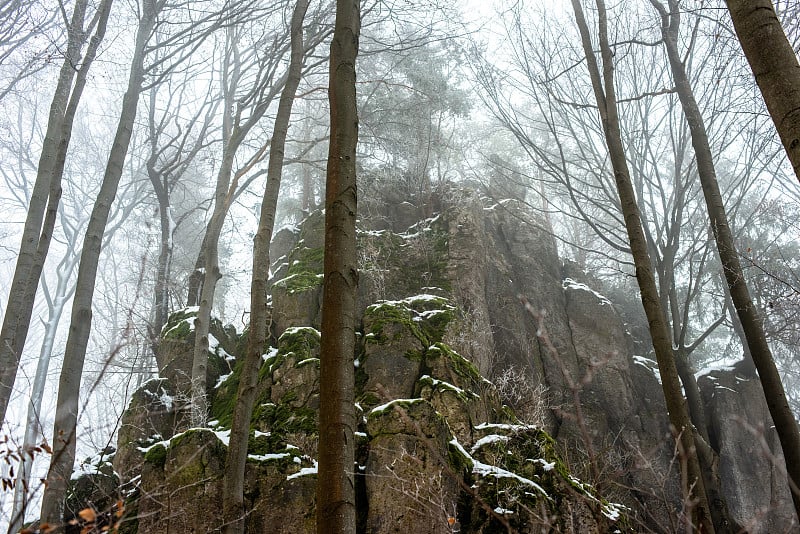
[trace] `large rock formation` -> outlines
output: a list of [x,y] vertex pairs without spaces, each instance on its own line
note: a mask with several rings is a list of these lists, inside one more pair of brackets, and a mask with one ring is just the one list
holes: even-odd
[[[682,508],[676,460],[655,364],[635,351],[625,326],[612,305],[583,273],[561,264],[553,238],[537,219],[513,201],[492,203],[467,190],[453,190],[433,208],[424,210],[402,201],[372,202],[363,212],[384,214],[361,221],[360,337],[356,356],[357,406],[360,411],[356,473],[359,527],[364,532],[497,532],[510,528],[522,532],[672,531]],[[252,430],[245,494],[249,532],[313,532],[319,365],[319,306],[321,301],[322,215],[315,212],[298,229],[279,232],[273,245],[273,348],[265,354]],[[136,519],[127,523],[130,532],[209,532],[219,528],[225,445],[238,379],[238,367],[225,359],[244,343],[228,330],[217,328],[216,369],[208,381],[213,423],[209,429],[185,429],[176,397],[183,389],[191,331],[191,310],[174,317],[166,331],[159,362],[163,377],[138,391],[123,421],[115,467],[123,481],[133,480],[135,486],[126,509],[136,511]],[[723,489],[738,520],[756,533],[791,529],[791,510],[784,477],[773,460],[781,453],[769,429],[762,429],[763,442],[747,436],[748,426],[732,418],[737,413],[745,421],[767,420],[757,384],[718,375],[702,380],[713,437],[711,445],[720,453]],[[760,456],[742,444],[763,444]],[[420,221],[417,213],[434,214]]]

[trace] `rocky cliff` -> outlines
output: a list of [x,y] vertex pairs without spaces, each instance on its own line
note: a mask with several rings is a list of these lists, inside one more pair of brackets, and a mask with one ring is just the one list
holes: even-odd
[[[514,201],[493,203],[468,190],[454,190],[425,210],[392,196],[364,205],[359,242],[361,258],[359,342],[355,368],[360,418],[356,472],[359,525],[361,532],[553,532],[674,531],[682,510],[677,462],[654,361],[633,353],[634,344],[613,305],[584,274],[560,262],[554,240],[538,220]],[[219,528],[226,442],[238,379],[238,361],[246,335],[214,325],[209,380],[213,422],[205,429],[186,429],[182,409],[192,342],[192,309],[174,314],[164,331],[159,360],[162,375],[136,393],[123,421],[113,465],[123,491],[122,525],[126,532],[210,532]],[[314,533],[314,506],[323,216],[315,212],[296,228],[279,231],[273,243],[272,347],[264,356],[245,487],[248,532]],[[792,528],[791,503],[779,465],[780,450],[768,421],[759,383],[736,376],[734,370],[720,370],[702,379],[714,449],[720,452],[723,489],[735,518],[754,532],[779,532]]]

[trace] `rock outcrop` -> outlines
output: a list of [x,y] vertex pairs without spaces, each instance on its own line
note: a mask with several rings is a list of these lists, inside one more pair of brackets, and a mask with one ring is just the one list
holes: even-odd
[[[359,344],[355,368],[359,417],[356,472],[359,529],[364,532],[540,532],[669,531],[682,510],[676,459],[654,361],[634,353],[633,343],[613,305],[583,273],[561,263],[547,227],[514,201],[492,203],[467,190],[454,190],[433,209],[423,210],[403,202],[372,202],[366,211],[390,215],[360,221],[359,246],[361,257]],[[316,466],[322,247],[322,214],[314,213],[297,229],[279,231],[273,244],[272,347],[264,356],[251,438],[245,490],[248,532],[314,532],[314,495]],[[219,527],[226,442],[240,369],[227,354],[239,355],[243,340],[229,330],[217,327],[213,374],[209,379],[212,423],[207,429],[186,429],[177,398],[184,389],[192,331],[190,310],[175,315],[165,330],[159,362],[162,379],[147,383],[136,395],[123,421],[115,467],[122,480],[135,483],[125,509],[137,511],[128,532],[211,532]],[[750,421],[768,420],[756,385],[717,375],[702,381],[716,449],[720,452],[723,488],[741,523],[763,533],[791,528],[791,505],[784,478],[771,459],[779,450],[769,429],[762,430],[767,452],[755,458],[757,439],[747,440],[731,413]]]
[[720,462],[718,468],[721,484],[733,517],[750,533],[788,532],[792,530],[795,513],[784,470],[784,460],[777,434],[772,423],[760,381],[743,375],[732,368],[719,368],[702,373],[698,381],[704,399],[712,448],[719,452]]

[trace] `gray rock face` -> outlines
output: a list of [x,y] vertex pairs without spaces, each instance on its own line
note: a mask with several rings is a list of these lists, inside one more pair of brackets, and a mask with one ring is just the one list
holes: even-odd
[[437,534],[446,528],[448,517],[454,516],[459,497],[458,479],[449,475],[450,467],[446,453],[451,436],[447,421],[427,401],[397,401],[383,410],[371,412],[367,420],[367,433],[370,439],[368,460],[366,464],[364,476],[369,503],[366,520],[366,532]]
[[727,498],[732,515],[750,533],[792,532],[799,528],[794,517],[794,510],[785,475],[782,469],[784,460],[777,434],[774,429],[760,382],[756,379],[744,378],[731,369],[723,369],[701,376],[698,381],[705,402],[712,447],[719,451],[720,461],[719,470],[723,491]]

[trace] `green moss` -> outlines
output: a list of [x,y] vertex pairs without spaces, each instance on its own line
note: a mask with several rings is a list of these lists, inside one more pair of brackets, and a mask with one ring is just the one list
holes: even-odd
[[315,349],[319,347],[321,337],[319,331],[312,327],[294,327],[286,330],[280,337],[278,343],[279,352],[288,353],[294,353],[304,358],[311,357]]
[[469,386],[471,390],[476,388],[485,381],[475,365],[471,362],[456,352],[445,343],[437,342],[430,347],[426,353],[426,358],[434,359],[439,358],[445,358],[449,361],[449,365],[458,376],[464,380],[464,384]]
[[172,437],[169,441],[169,447],[172,449],[176,449],[184,445],[187,440],[197,438],[200,443],[206,444],[210,440],[216,443],[219,443],[222,448],[224,446],[216,435],[214,430],[207,428],[191,428]]
[[261,369],[259,379],[271,376],[273,371],[283,365],[287,358],[292,354],[295,358],[295,365],[299,366],[313,364],[315,359],[318,366],[318,360],[317,356],[320,344],[320,333],[314,327],[293,327],[287,329],[280,337],[278,341],[278,348],[273,357],[267,360]]
[[254,411],[251,424],[253,428],[257,428],[269,434],[263,443],[268,451],[272,452],[283,449],[287,444],[286,435],[294,433],[301,433],[312,434],[317,432],[317,415],[314,409],[303,407],[294,407],[288,404],[293,398],[294,392],[287,392],[281,403],[277,404],[270,402],[259,404]]
[[376,393],[372,392],[366,392],[357,397],[358,402],[364,406],[371,407],[376,406],[381,400]]
[[162,329],[161,335],[162,339],[181,340],[185,340],[194,330],[194,318],[196,318],[198,309],[197,307],[190,307],[176,311],[169,315],[167,322]]
[[249,341],[250,335],[250,328],[249,323],[243,330],[241,334],[239,335],[236,343],[235,350],[236,355],[245,355],[248,348]]
[[288,259],[289,265],[287,273],[285,277],[274,284],[275,287],[283,288],[289,293],[301,292],[315,289],[321,285],[323,280],[322,276],[324,249],[320,248],[309,248],[298,245],[289,255]]
[[445,333],[448,326],[453,320],[455,316],[453,308],[449,308],[437,310],[433,312],[426,314],[425,319],[422,323],[422,327],[429,339],[435,342],[441,341]]
[[520,421],[513,409],[507,405],[503,404],[500,409],[498,413],[495,414],[499,422],[509,424],[520,424]]
[[218,388],[213,390],[210,400],[209,398],[211,418],[217,420],[220,426],[226,428],[230,428],[234,407],[236,402],[243,364],[244,360],[238,360],[234,368],[230,377]]
[[384,344],[400,339],[406,330],[420,341],[423,349],[428,347],[433,343],[441,341],[447,327],[454,318],[454,307],[449,304],[446,298],[429,295],[419,295],[396,301],[386,301],[377,303],[368,307],[365,314],[372,329],[365,338],[366,343]]
[[169,477],[169,484],[175,487],[189,486],[210,477],[217,478],[222,476],[223,472],[217,469],[206,469],[213,461],[213,465],[224,464],[226,452],[226,447],[220,441],[211,429],[195,428],[186,431],[173,437],[170,441],[170,459],[175,459],[176,470]]
[[[521,510],[535,510],[545,508],[555,516],[563,509],[565,499],[583,498],[599,517],[601,509],[608,511],[612,506],[620,511],[618,507],[596,496],[592,486],[582,483],[571,474],[559,454],[554,439],[543,430],[528,426],[510,427],[506,425],[496,425],[482,430],[493,431],[509,439],[485,442],[477,453],[484,463],[491,464],[537,484],[544,492],[532,491],[529,484],[511,477],[483,476],[476,482],[480,496],[492,507],[499,506],[516,512],[509,519],[513,527],[522,531],[527,531],[526,525],[516,522],[526,515]],[[613,523],[615,529],[630,530],[624,513],[619,520]],[[483,515],[476,521],[491,524],[492,518]]]
[[[404,335],[404,328],[420,341],[424,347],[429,345],[428,338],[415,320],[413,311],[405,305],[403,301],[389,301],[370,305],[365,312],[365,316],[370,318],[371,332],[365,339],[365,343],[372,343],[383,344],[398,340]],[[403,328],[389,328],[396,325]]]
[[163,444],[159,443],[150,447],[144,456],[144,461],[162,470],[166,462],[167,450]]
[[464,450],[452,441],[448,444],[448,461],[449,465],[455,473],[460,474],[468,479],[470,478],[474,464],[473,460],[467,455],[466,455]]
[[251,431],[248,441],[248,454],[259,455],[264,455],[273,451],[271,442],[268,438],[271,436],[262,433],[258,433]]
[[374,409],[368,414],[368,418],[379,417],[397,408],[407,411],[416,404],[422,403],[426,402],[422,399],[396,399],[382,406],[381,409]]
[[473,392],[464,390],[454,385],[444,381],[435,379],[428,375],[425,375],[417,381],[417,391],[421,391],[423,388],[427,387],[434,391],[438,391],[441,395],[446,393],[453,395],[459,399],[459,401],[466,405],[471,401],[479,398],[479,395]]

